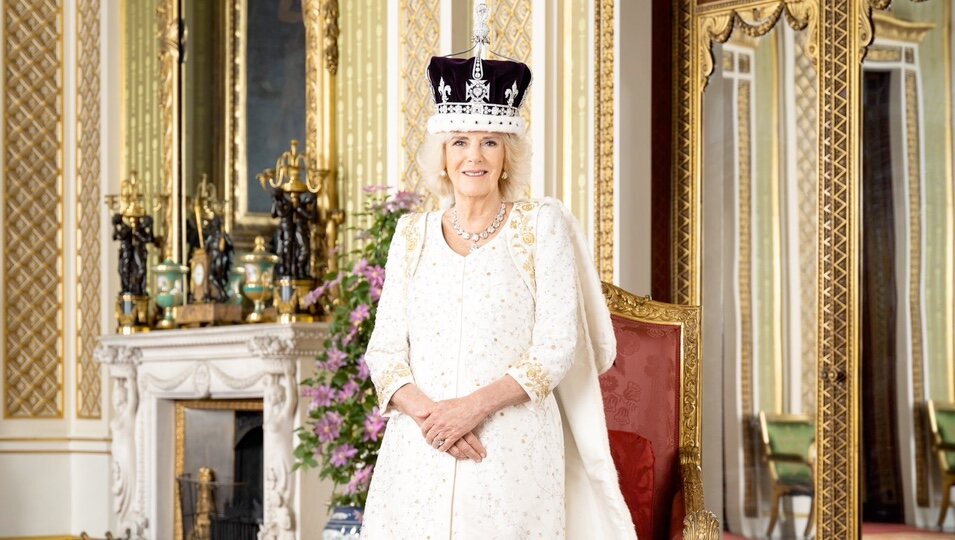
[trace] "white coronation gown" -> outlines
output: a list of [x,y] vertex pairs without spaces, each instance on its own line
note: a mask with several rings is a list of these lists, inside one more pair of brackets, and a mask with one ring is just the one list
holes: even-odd
[[[386,265],[386,280],[378,308],[376,325],[365,357],[386,413],[390,415],[368,497],[362,535],[364,540],[439,539],[560,539],[565,537],[565,462],[561,416],[552,391],[572,365],[578,338],[578,294],[572,240],[560,208],[536,203],[516,203],[508,217],[503,230],[475,252],[463,257],[449,248],[441,229],[441,214],[437,212],[402,217]],[[508,374],[512,376],[533,400],[504,409],[487,418],[476,430],[488,453],[483,462],[461,461],[429,447],[415,421],[387,405],[393,393],[406,383],[414,383],[434,401],[464,396]],[[510,251],[533,248],[533,266],[525,267],[523,277]],[[526,278],[536,285],[536,302]]]

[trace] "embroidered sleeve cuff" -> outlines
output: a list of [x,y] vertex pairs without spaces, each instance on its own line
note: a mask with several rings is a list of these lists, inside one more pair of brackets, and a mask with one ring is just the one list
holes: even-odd
[[389,417],[397,412],[394,408],[390,406],[391,399],[396,391],[406,384],[414,383],[413,375],[409,367],[405,364],[394,364],[386,371],[382,375],[375,383],[376,391],[379,403],[379,409],[383,417]]
[[551,391],[550,378],[541,363],[525,354],[519,361],[512,365],[507,369],[506,373],[516,380],[521,386],[527,394],[533,404],[537,405],[541,404]]

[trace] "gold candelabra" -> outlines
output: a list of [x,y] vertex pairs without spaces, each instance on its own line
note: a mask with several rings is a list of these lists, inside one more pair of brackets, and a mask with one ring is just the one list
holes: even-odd
[[121,280],[121,289],[116,306],[116,315],[118,323],[118,332],[125,334],[149,331],[149,296],[146,289],[148,258],[148,245],[157,243],[153,230],[153,219],[146,211],[145,197],[140,188],[136,172],[131,170],[129,177],[122,180],[119,194],[109,194],[105,196],[105,204],[112,213],[113,239],[119,241],[119,272]]
[[298,152],[299,141],[293,138],[290,142],[290,150],[283,153],[278,159],[274,169],[267,169],[256,176],[264,188],[270,187],[292,193],[302,193],[306,191],[317,194],[323,189],[323,181],[330,172],[326,169],[319,169],[313,166],[313,161],[306,154]]

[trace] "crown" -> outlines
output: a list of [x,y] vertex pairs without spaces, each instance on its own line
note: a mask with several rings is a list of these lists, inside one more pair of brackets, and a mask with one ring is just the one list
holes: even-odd
[[523,134],[525,130],[525,123],[519,112],[532,78],[530,68],[525,63],[509,60],[488,60],[481,58],[488,43],[487,6],[482,0],[475,4],[475,31],[474,40],[477,51],[474,57],[465,59],[436,56],[432,58],[427,71],[435,104],[435,112],[428,120],[428,133],[464,131],[484,131]]

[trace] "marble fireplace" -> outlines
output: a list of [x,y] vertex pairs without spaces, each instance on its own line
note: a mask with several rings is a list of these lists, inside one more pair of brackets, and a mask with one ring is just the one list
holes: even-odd
[[96,359],[106,368],[113,402],[111,483],[113,504],[120,530],[130,529],[134,539],[170,539],[178,537],[175,525],[175,462],[177,439],[175,404],[190,400],[262,400],[262,454],[264,493],[263,523],[259,533],[259,539],[297,540],[314,537],[324,526],[331,486],[319,480],[316,471],[292,471],[292,453],[297,439],[294,432],[307,415],[307,405],[299,400],[298,382],[312,374],[316,357],[328,332],[326,324],[263,324],[162,331],[128,336],[118,335],[102,336]]

